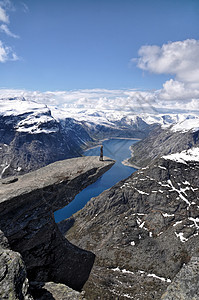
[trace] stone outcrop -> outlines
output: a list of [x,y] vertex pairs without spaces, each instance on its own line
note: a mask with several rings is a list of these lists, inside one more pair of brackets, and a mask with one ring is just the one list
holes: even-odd
[[199,131],[193,132],[191,130],[187,132],[174,132],[170,130],[162,129],[159,127],[151,132],[148,136],[139,142],[131,146],[132,154],[132,158],[129,159],[128,162],[138,167],[142,167],[146,166],[156,159],[168,154],[179,152],[189,149],[199,144]]
[[199,299],[199,257],[192,257],[190,261],[187,265],[184,265],[167,289],[167,290],[161,298],[161,300],[195,300]]
[[190,161],[182,163],[163,158],[156,161],[149,166],[134,173],[128,178],[120,182],[97,197],[91,199],[83,209],[74,215],[71,219],[60,223],[60,229],[71,242],[78,246],[93,252],[96,256],[95,263],[88,281],[84,287],[86,299],[117,299],[134,299],[139,300],[160,299],[162,295],[184,264],[187,264],[192,256],[198,256],[199,246],[199,189],[198,185],[199,175],[199,162]]
[[33,299],[28,292],[29,285],[28,282],[25,265],[20,254],[9,249],[8,242],[4,235],[2,231],[0,231],[0,300],[7,299],[16,300],[20,299],[29,300],[33,300]]
[[42,283],[34,282],[31,286],[31,291],[33,295],[34,299],[39,300],[86,300],[84,297],[83,293],[78,292],[74,290],[63,284],[51,282]]
[[113,165],[114,161],[107,158],[103,161],[99,161],[99,157],[83,157],[63,161],[59,161],[40,169],[22,176],[6,178],[0,181],[0,228],[7,238],[12,250],[21,254],[26,266],[29,281],[44,282],[48,282],[52,281],[56,282],[63,283],[77,290],[81,289],[88,277],[94,261],[95,255],[89,251],[83,250],[73,245],[64,238],[55,224],[53,212],[71,202],[77,193],[93,182]]

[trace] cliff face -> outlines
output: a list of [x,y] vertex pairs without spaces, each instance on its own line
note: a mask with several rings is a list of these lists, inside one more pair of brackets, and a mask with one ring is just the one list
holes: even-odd
[[162,158],[134,173],[128,178],[120,182],[97,197],[90,200],[84,208],[73,217],[73,227],[64,229],[64,221],[60,225],[61,230],[70,241],[78,246],[95,253],[96,257],[95,263],[88,281],[84,287],[86,291],[86,299],[97,299],[103,296],[106,299],[129,299],[140,299],[144,300],[155,299],[159,300],[169,284],[185,263],[189,261],[191,257],[199,255],[199,190],[198,186],[199,172],[199,161],[175,161],[171,159]]
[[34,300],[28,293],[28,286],[29,288],[25,265],[22,259],[20,254],[9,249],[9,245],[7,240],[1,230],[0,233],[0,299],[10,299],[15,300],[19,299],[30,300]]
[[53,213],[56,210],[68,204],[80,191],[93,182],[114,164],[114,161],[105,158],[105,161],[100,162],[98,157],[83,157],[57,162],[33,172],[17,177],[19,178],[11,177],[0,181],[0,228],[8,239],[11,249],[21,254],[26,266],[28,279],[32,281],[46,282],[51,281],[63,283],[77,290],[80,290],[88,277],[94,261],[95,257],[93,253],[81,249],[73,245],[64,238],[58,229],[55,223]]

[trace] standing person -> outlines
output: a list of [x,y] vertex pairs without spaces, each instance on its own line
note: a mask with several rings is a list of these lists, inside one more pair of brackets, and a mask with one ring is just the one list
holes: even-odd
[[100,156],[99,160],[102,161],[103,161],[103,145],[101,145],[100,150]]

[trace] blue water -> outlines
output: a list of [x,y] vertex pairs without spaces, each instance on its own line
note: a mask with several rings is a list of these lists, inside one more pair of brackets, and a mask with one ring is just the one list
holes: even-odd
[[[87,202],[93,197],[97,196],[105,190],[111,187],[119,181],[131,175],[136,169],[132,167],[124,166],[122,163],[122,161],[130,157],[130,152],[129,147],[133,144],[137,142],[136,140],[120,139],[111,139],[103,142],[104,156],[108,156],[110,158],[114,159],[116,162],[112,168],[105,173],[94,183],[90,185],[78,194],[73,201],[63,208],[59,210],[54,213],[56,223],[59,222],[69,217],[76,212],[84,207]],[[84,152],[84,155],[91,156],[99,156],[100,152],[100,146],[93,148],[88,150]]]

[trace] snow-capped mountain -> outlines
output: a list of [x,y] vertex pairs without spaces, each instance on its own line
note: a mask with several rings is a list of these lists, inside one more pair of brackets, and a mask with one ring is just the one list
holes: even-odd
[[199,115],[196,114],[174,113],[165,114],[156,112],[150,113],[144,113],[142,112],[137,114],[132,111],[103,109],[103,110],[96,109],[64,108],[63,106],[59,107],[38,103],[32,100],[30,101],[22,97],[14,97],[12,98],[0,99],[0,115],[6,117],[12,117],[13,121],[17,115],[17,121],[15,126],[16,131],[32,133],[48,133],[57,132],[59,129],[56,122],[70,118],[80,122],[89,128],[97,131],[97,126],[104,127],[108,127],[112,129],[121,129],[122,127],[132,127],[135,129],[145,129],[149,125],[161,125],[162,128],[169,128],[173,131],[179,131],[198,130],[199,126]]
[[129,127],[135,126],[134,128],[141,126],[140,122],[141,120],[144,127],[151,125],[160,125],[164,130],[169,128],[173,131],[180,131],[184,132],[189,130],[193,130],[197,131],[199,127],[199,115],[195,113],[196,114],[184,113],[160,113],[156,112],[150,113],[136,113],[127,111],[111,110],[106,109],[102,110],[92,109],[83,110],[79,109],[66,109],[62,108],[58,109],[52,106],[51,109],[52,115],[57,119],[63,119],[66,115],[79,121],[82,122],[90,128],[96,128],[97,125],[106,127],[115,128],[124,126]]
[[42,133],[53,133],[58,132],[59,129],[56,120],[51,116],[51,112],[49,108],[45,105],[41,104],[31,101],[26,100],[22,98],[17,97],[15,98],[4,99],[0,100],[0,113],[1,119],[4,123],[5,126],[11,127],[18,132],[25,132],[33,134]]
[[[20,97],[6,98],[0,100],[0,172],[1,176],[6,176],[26,172],[37,168],[58,160],[81,155],[82,149],[92,143],[105,138],[114,137],[131,137],[141,139],[146,138],[153,129],[161,127],[163,131],[162,135],[165,136],[166,132],[176,133],[197,132],[199,125],[199,116],[192,114],[174,114],[144,113],[136,114],[132,112],[109,109],[100,110],[98,109],[91,109],[69,108],[50,106]],[[167,152],[162,153],[167,155]]]
[[186,132],[190,131],[195,132],[199,130],[199,117],[197,116],[191,115],[187,115],[187,116],[184,120],[180,120],[173,125],[171,129],[174,132],[178,132],[176,131],[182,132]]
[[0,99],[0,176],[5,177],[10,175],[21,174],[38,168],[55,161],[81,155],[81,147],[89,142],[92,142],[92,139],[87,132],[79,122],[67,117],[61,122],[57,121],[51,114],[50,109],[45,105],[37,103],[33,101],[28,101],[23,98]]

